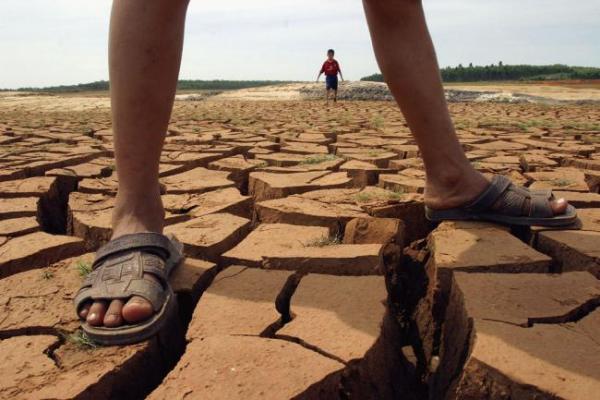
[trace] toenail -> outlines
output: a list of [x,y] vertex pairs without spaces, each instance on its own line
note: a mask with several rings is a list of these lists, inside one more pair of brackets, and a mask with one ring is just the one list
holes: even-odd
[[116,317],[118,316],[114,314],[110,314],[106,316],[106,321],[109,322],[116,322],[118,317]]
[[89,320],[94,320],[96,319],[98,315],[95,313],[91,313],[88,317]]

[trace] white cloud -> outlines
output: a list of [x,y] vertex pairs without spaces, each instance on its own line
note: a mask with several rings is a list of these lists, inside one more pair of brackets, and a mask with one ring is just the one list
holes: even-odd
[[[208,1],[190,0],[181,77],[200,79],[313,79],[324,57],[324,50],[335,47],[347,78],[355,79],[377,71],[360,0],[305,0],[216,0]],[[506,63],[562,63],[599,66],[600,8],[597,0],[580,0],[576,3],[564,0],[455,0],[425,0],[424,5],[441,66],[472,62],[487,64],[501,60]],[[0,0],[0,87],[13,87],[79,83],[107,78],[106,48],[111,0]]]

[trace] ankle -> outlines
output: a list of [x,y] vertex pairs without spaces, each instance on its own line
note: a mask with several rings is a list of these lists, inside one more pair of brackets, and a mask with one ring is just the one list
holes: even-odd
[[490,182],[478,171],[468,165],[468,167],[461,170],[457,170],[451,168],[428,175],[425,190],[425,204],[434,209],[441,209],[454,207],[463,205],[472,200],[484,190]]
[[472,167],[469,163],[458,165],[447,165],[442,168],[432,169],[427,170],[427,181],[430,186],[441,188],[455,188],[463,184],[467,184],[475,180],[479,180],[484,179],[480,173]]
[[156,232],[161,233],[164,226],[165,213],[160,195],[147,195],[141,198],[137,196],[127,195],[121,193],[117,195],[112,217],[113,238],[127,234],[143,232]]

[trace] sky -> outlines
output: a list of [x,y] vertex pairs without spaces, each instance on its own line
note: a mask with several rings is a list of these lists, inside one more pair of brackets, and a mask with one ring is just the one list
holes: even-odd
[[[239,79],[314,80],[328,48],[334,48],[346,79],[354,80],[378,72],[360,0],[191,0],[187,19],[185,45],[180,77],[184,79]],[[551,64],[556,63],[600,67],[600,0],[422,0],[440,65],[505,63]],[[84,83],[108,78],[106,55],[111,0],[0,0],[0,88],[9,88]]]

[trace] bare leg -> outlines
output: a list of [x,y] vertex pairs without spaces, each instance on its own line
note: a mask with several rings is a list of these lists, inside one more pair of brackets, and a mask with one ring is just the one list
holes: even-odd
[[[427,178],[425,201],[428,206],[435,209],[451,208],[463,205],[473,199],[487,187],[489,181],[470,165],[456,136],[446,103],[434,49],[426,24],[421,2],[417,0],[362,0],[365,10],[377,61],[388,85],[403,113],[419,147],[424,162]],[[556,215],[565,211],[567,202],[561,199],[553,202],[552,207]]]
[[[164,212],[160,196],[158,178],[159,160],[173,104],[181,57],[187,0],[114,0],[113,5],[110,30],[109,59],[112,108],[116,163],[119,185],[113,217],[113,238],[126,234],[142,232],[163,232]],[[92,325],[118,326],[125,320],[132,323],[147,319],[152,313],[151,304],[141,297],[133,297],[124,305],[122,301],[96,302],[90,307],[82,307],[81,314]],[[156,279],[151,275],[146,275],[145,279]]]

